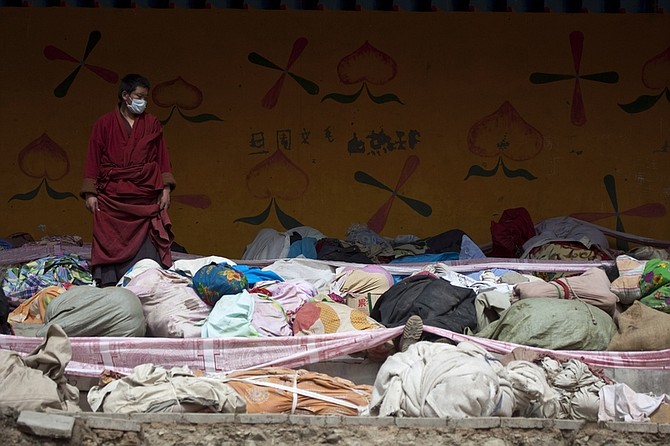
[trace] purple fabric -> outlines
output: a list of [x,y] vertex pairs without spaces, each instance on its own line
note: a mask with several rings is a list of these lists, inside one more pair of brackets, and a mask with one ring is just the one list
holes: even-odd
[[293,315],[308,301],[313,297],[317,295],[317,291],[313,284],[306,281],[291,281],[289,282],[280,282],[269,285],[265,287],[272,295],[272,299],[280,303],[288,315]]

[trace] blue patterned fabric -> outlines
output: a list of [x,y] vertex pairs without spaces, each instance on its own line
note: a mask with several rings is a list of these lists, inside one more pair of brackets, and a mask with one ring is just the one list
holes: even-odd
[[48,256],[17,266],[12,267],[7,270],[2,281],[2,288],[9,301],[10,308],[14,309],[24,301],[42,289],[49,286],[70,285],[91,285],[93,281],[88,262],[75,254],[65,254],[61,256]]
[[248,280],[245,274],[225,264],[212,264],[200,268],[193,277],[193,288],[201,299],[210,306],[214,306],[219,299],[224,295],[233,295],[238,294],[247,288],[248,284]]

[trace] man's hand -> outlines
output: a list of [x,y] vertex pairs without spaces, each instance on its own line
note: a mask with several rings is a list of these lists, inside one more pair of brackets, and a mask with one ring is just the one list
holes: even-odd
[[161,196],[158,203],[159,205],[159,209],[162,210],[169,208],[170,204],[170,191],[171,191],[170,187],[165,187],[162,192]]
[[86,208],[92,213],[94,213],[99,210],[98,200],[96,195],[92,194],[86,194],[85,203]]

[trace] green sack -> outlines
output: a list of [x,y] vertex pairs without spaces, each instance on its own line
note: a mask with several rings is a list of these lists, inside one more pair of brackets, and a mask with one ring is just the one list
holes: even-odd
[[498,340],[517,344],[554,350],[575,350],[598,351],[606,350],[611,339],[617,331],[614,321],[607,313],[596,307],[579,300],[568,300],[549,298],[530,298],[514,302],[500,317],[475,335],[479,337]]

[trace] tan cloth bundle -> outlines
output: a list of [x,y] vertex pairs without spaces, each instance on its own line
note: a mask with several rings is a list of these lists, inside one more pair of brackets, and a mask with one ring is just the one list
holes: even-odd
[[651,351],[662,350],[670,348],[670,315],[649,307],[638,301],[636,301],[619,316],[619,326],[618,331],[612,338],[607,348],[610,351]]

